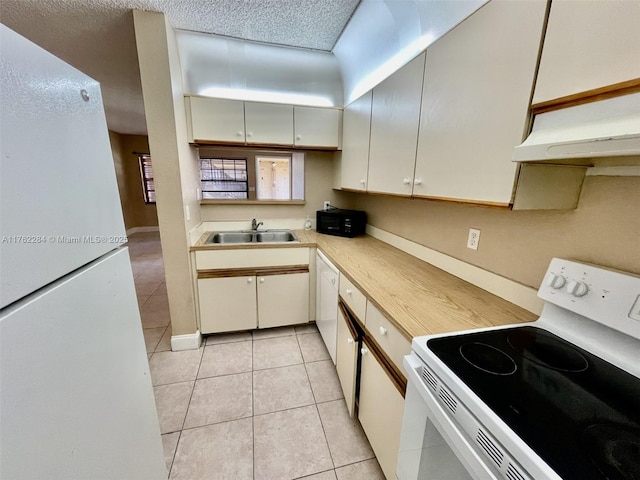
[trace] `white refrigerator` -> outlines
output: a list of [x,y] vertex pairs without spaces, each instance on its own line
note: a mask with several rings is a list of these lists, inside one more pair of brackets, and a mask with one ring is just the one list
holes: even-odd
[[0,24],[0,450],[0,477],[4,480],[98,480],[155,480],[167,477],[155,404],[128,251],[108,134],[99,84],[8,28]]

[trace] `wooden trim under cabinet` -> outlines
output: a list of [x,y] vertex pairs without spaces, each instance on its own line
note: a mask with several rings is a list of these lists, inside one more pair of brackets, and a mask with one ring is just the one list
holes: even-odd
[[237,277],[262,276],[267,276],[293,274],[305,273],[309,272],[309,265],[290,265],[292,266],[270,267],[236,268],[220,269],[198,270],[197,275],[198,279],[216,278]]
[[531,112],[535,115],[551,111],[588,103],[604,100],[606,99],[630,94],[640,92],[640,78],[630,80],[598,88],[554,99],[531,105]]

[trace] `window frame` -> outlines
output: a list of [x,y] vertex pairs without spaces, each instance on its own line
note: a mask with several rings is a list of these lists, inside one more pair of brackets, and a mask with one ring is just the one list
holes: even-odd
[[[249,199],[249,163],[247,158],[241,157],[219,156],[210,156],[208,155],[199,157],[200,186],[201,190],[201,198],[204,200],[233,200],[240,201]],[[203,178],[203,165],[206,161],[209,163],[211,173],[221,172],[224,173],[225,171],[232,172],[232,178]],[[210,182],[213,184],[217,182],[223,182],[229,185],[244,185],[244,189],[237,189],[233,188],[228,190],[205,189],[204,182]],[[245,193],[244,197],[237,197],[233,196],[207,197],[207,193],[212,194],[222,194]],[[221,162],[222,169],[213,169],[213,162]],[[239,162],[244,162],[244,169],[240,169],[236,168]],[[238,180],[239,172],[244,172],[244,180]],[[225,169],[225,165],[230,165],[232,163],[234,168]]]
[[[284,204],[295,205],[306,205],[305,170],[305,152],[296,150],[247,148],[233,147],[229,146],[199,145],[198,152],[198,162],[203,158],[247,158],[247,173],[249,192],[248,199],[206,199],[201,192],[200,197],[200,204],[226,204],[249,205],[280,205]],[[256,168],[256,157],[290,157],[290,200],[257,200],[257,192],[258,172]],[[200,169],[200,162],[197,167]]]
[[[156,204],[156,195],[155,182],[153,174],[153,162],[150,154],[138,154],[138,161],[140,172],[141,181],[143,189],[143,198],[146,204]],[[150,176],[146,174],[145,162],[148,163]],[[151,188],[148,187],[150,183]]]

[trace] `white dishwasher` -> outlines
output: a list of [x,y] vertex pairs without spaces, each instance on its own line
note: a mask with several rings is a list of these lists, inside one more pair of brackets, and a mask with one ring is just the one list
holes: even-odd
[[336,363],[336,350],[338,307],[339,285],[338,286],[339,271],[320,251],[316,251],[316,263],[317,279],[316,286],[317,290],[316,301],[316,323],[328,351],[334,364]]

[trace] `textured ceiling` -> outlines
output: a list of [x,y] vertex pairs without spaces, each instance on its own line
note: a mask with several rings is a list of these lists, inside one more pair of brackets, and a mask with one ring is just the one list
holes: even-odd
[[101,83],[109,128],[119,133],[146,134],[146,128],[131,9],[164,12],[173,28],[197,31],[274,44],[330,51],[361,0],[0,0],[0,22],[6,25],[97,80]]

